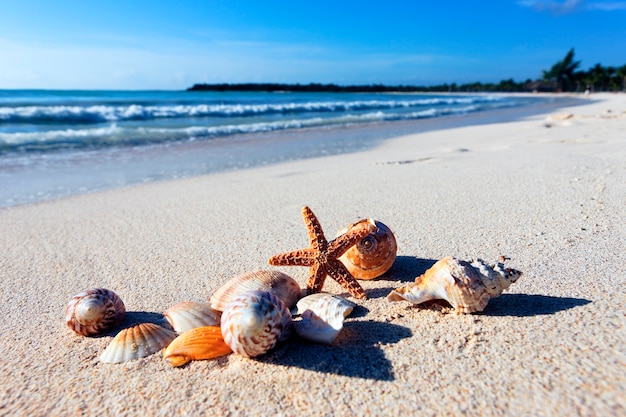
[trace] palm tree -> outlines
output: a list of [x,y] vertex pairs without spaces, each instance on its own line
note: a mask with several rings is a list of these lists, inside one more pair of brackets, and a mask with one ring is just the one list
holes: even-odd
[[617,68],[616,71],[617,76],[621,79],[622,83],[622,89],[625,93],[626,91],[626,65],[624,65],[622,66]]
[[580,64],[580,61],[574,62],[574,48],[572,48],[562,60],[553,65],[549,71],[543,71],[543,77],[545,81],[556,81],[557,89],[559,91],[569,90],[571,86],[575,83],[575,72]]

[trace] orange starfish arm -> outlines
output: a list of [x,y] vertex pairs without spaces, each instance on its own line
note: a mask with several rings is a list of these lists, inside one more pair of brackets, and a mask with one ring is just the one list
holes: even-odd
[[287,252],[275,255],[269,258],[268,263],[274,266],[310,266],[314,265],[316,260],[315,257],[316,252],[308,248],[304,249],[301,249],[289,252]]
[[376,226],[367,219],[364,219],[351,225],[346,232],[332,241],[328,245],[328,258],[338,258],[342,255],[349,249],[370,233],[375,232]]
[[322,290],[325,280],[327,273],[325,266],[317,263],[311,267],[309,280],[307,284],[308,294],[318,293]]
[[323,230],[319,221],[315,215],[312,211],[307,205],[302,208],[302,215],[308,232],[309,240],[311,248],[316,249],[323,252],[327,249],[328,243],[324,235]]
[[363,299],[367,298],[365,292],[361,286],[340,261],[334,259],[329,261],[328,275],[349,291],[352,296],[359,299]]

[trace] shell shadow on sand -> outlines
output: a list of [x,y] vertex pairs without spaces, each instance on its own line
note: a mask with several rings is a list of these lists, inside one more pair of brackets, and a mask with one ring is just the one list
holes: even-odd
[[124,320],[121,324],[99,334],[89,336],[93,338],[108,337],[114,337],[123,330],[137,325],[143,323],[153,323],[161,326],[165,325],[169,327],[163,314],[154,312],[136,311],[126,311]]
[[479,314],[490,316],[506,316],[525,317],[543,315],[549,315],[576,307],[587,305],[593,301],[579,298],[524,294],[517,294],[505,293],[494,299],[492,299],[486,309]]
[[436,263],[436,260],[432,259],[419,258],[410,256],[397,256],[393,266],[384,275],[377,279],[380,281],[394,281],[399,283],[395,285],[382,287],[380,286],[365,290],[368,298],[373,299],[384,298],[394,289],[404,282],[413,282],[417,276],[422,274]]
[[393,324],[374,321],[347,321],[341,333],[333,345],[325,345],[309,342],[299,339],[295,339],[264,356],[259,360],[279,365],[301,368],[317,372],[328,373],[350,377],[386,381],[394,381],[393,367],[391,361],[387,359],[380,345],[395,343],[405,338],[412,336],[412,331],[406,327]]

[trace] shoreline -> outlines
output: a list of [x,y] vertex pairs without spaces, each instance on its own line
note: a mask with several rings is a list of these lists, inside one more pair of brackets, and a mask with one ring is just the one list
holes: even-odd
[[[308,415],[437,415],[492,416],[515,415],[587,415],[622,416],[626,411],[626,353],[626,223],[626,95],[604,95],[581,106],[570,106],[508,122],[455,127],[396,137],[367,150],[116,189],[0,210],[1,293],[6,301],[0,305],[0,411],[13,415],[165,415],[210,413],[217,416]],[[97,361],[112,335],[84,339],[65,327],[64,308],[72,296],[87,287],[111,288],[125,301],[129,322],[158,321],[165,310],[180,301],[203,301],[230,277],[266,268],[269,256],[307,246],[307,233],[299,211],[304,204],[313,209],[329,239],[344,226],[366,216],[380,220],[392,229],[398,243],[398,258],[388,273],[374,281],[360,281],[369,299],[355,300],[329,278],[323,289],[358,302],[334,345],[326,346],[294,339],[255,360],[233,354],[172,369],[158,354],[116,366]],[[449,309],[425,308],[385,301],[390,290],[407,284],[438,259],[448,256],[494,262],[503,255],[509,258],[505,265],[522,271],[524,275],[480,314],[455,315]],[[309,273],[305,267],[278,267],[304,287]]]
[[[542,95],[538,98],[553,100],[522,106],[458,115],[443,116],[413,120],[319,128],[312,128],[237,135],[198,141],[92,150],[23,156],[11,155],[4,160],[0,178],[6,185],[0,193],[0,208],[31,204],[69,196],[131,186],[143,183],[212,174],[289,161],[339,154],[357,152],[370,149],[389,139],[404,135],[451,128],[516,120],[566,105],[583,104],[587,102],[583,97],[571,95]],[[508,94],[512,96],[538,97],[530,94]]]

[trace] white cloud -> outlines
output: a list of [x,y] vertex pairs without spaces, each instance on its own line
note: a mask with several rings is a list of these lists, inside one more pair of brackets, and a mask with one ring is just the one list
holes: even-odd
[[579,10],[596,10],[605,11],[626,10],[626,1],[596,1],[574,0],[557,1],[549,0],[519,0],[517,4],[540,11],[547,11],[556,14],[561,14],[570,13]]
[[614,2],[596,2],[587,4],[586,7],[591,10],[611,11],[620,10],[626,10],[626,1],[616,1]]

